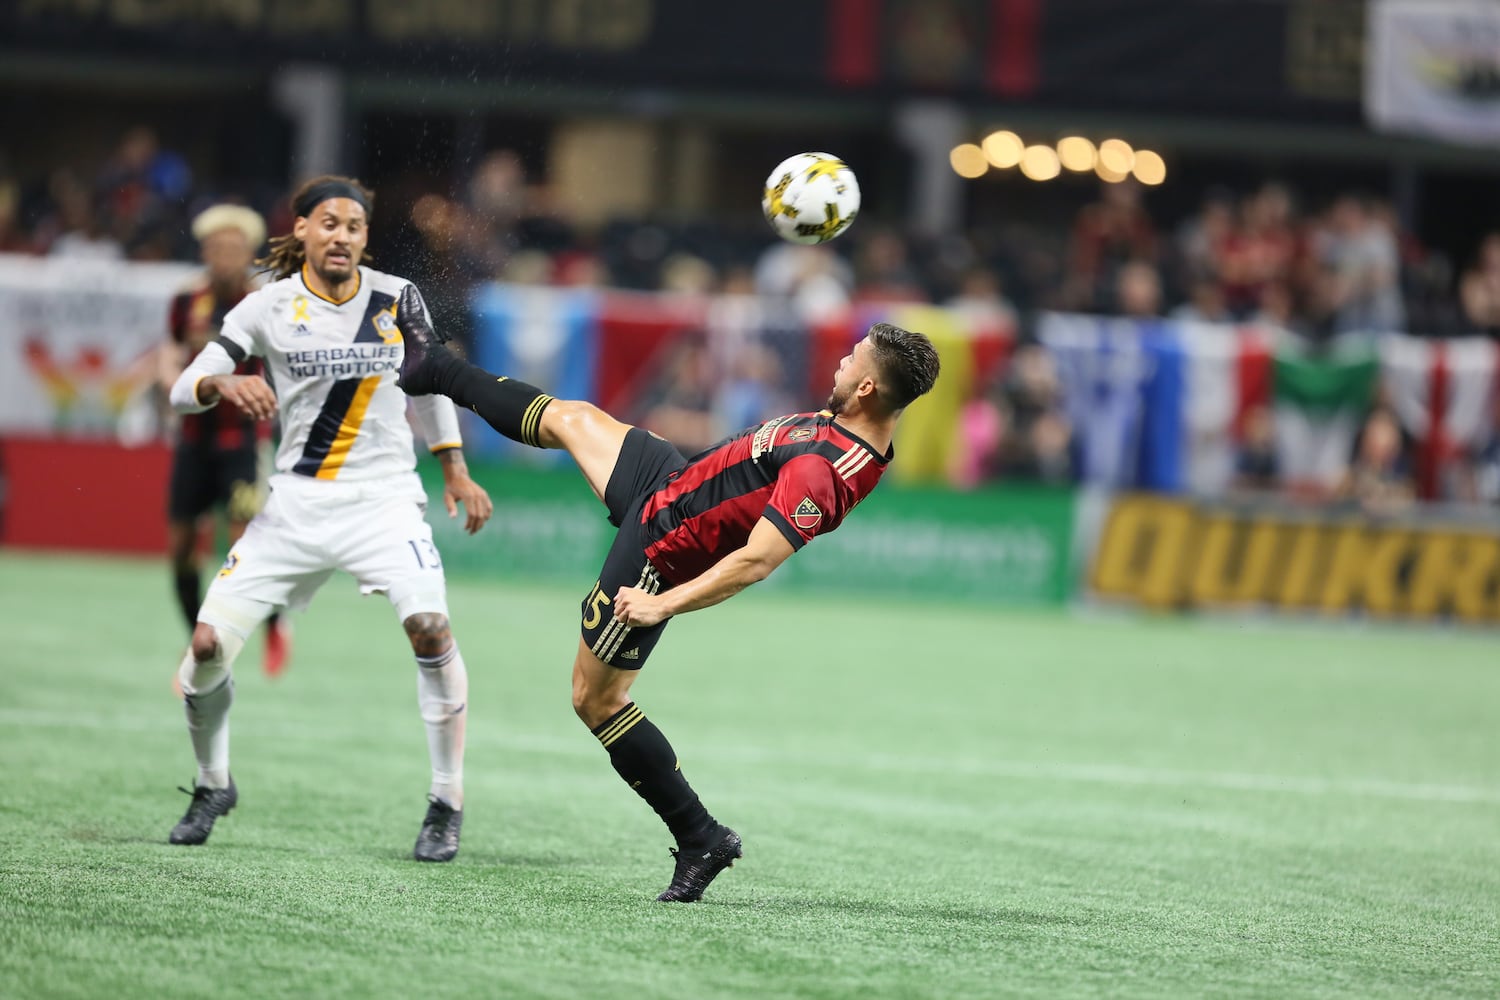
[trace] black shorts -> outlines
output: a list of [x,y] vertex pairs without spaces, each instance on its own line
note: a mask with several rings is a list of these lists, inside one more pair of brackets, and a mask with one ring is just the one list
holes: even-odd
[[215,507],[222,507],[231,520],[248,522],[258,511],[260,500],[257,449],[253,447],[230,450],[179,448],[174,452],[168,496],[168,515],[172,521],[193,521]]
[[685,458],[667,441],[639,428],[629,430],[604,494],[610,521],[619,529],[603,564],[598,580],[582,603],[582,637],[601,661],[622,669],[639,669],[645,662],[670,619],[648,628],[631,628],[613,619],[611,608],[615,594],[622,586],[638,587],[654,593],[666,586],[644,555],[646,542],[639,519],[644,502],[658,484],[687,464]]

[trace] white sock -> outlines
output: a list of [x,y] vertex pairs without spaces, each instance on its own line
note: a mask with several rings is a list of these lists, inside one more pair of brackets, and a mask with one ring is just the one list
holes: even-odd
[[432,772],[431,795],[446,802],[455,809],[462,809],[463,801],[462,771],[467,710],[468,679],[465,665],[456,643],[448,651],[435,657],[417,657],[418,669],[417,683],[419,708],[426,727]]
[[229,733],[228,714],[233,701],[234,687],[231,674],[225,668],[222,650],[213,660],[197,663],[189,651],[179,671],[184,694],[185,712],[190,736],[198,766],[197,785],[212,788],[226,788],[229,784]]

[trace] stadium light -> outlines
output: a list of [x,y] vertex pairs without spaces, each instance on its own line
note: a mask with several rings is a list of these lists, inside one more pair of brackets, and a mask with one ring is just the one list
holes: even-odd
[[1139,182],[1145,185],[1154,186],[1163,183],[1166,178],[1166,166],[1162,157],[1154,151],[1144,149],[1136,151],[1132,173]]
[[1112,174],[1128,175],[1134,166],[1135,153],[1130,144],[1121,139],[1111,138],[1099,143],[1098,154],[1099,164],[1104,167]]
[[972,143],[963,143],[950,150],[950,163],[954,171],[962,177],[972,179],[980,177],[988,170],[989,164],[981,147]]
[[1050,146],[1038,144],[1026,147],[1020,165],[1021,172],[1031,180],[1046,181],[1057,177],[1060,172],[1059,158],[1057,152]]
[[1119,183],[1124,181],[1130,176],[1129,172],[1115,171],[1109,168],[1102,159],[1095,165],[1095,173],[1102,180],[1109,183]]
[[1009,131],[1001,130],[992,133],[984,138],[982,145],[983,154],[991,165],[1000,169],[1007,169],[1017,166],[1021,161],[1025,146],[1019,135]]
[[1058,140],[1056,147],[1058,158],[1062,167],[1073,172],[1086,172],[1094,169],[1097,153],[1095,146],[1089,139],[1081,136],[1069,136]]

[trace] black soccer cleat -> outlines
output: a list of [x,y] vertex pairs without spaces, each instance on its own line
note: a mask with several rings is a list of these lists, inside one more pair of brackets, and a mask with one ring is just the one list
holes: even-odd
[[459,359],[444,345],[446,341],[419,315],[404,315],[401,330],[404,347],[404,356],[398,371],[397,384],[408,396],[431,395],[439,389],[438,373]]
[[238,802],[237,789],[231,777],[229,787],[222,789],[213,789],[203,786],[197,786],[191,790],[179,787],[180,791],[192,796],[192,800],[184,816],[172,830],[169,836],[169,843],[176,845],[201,845],[208,839],[217,818],[230,812]]
[[706,888],[720,872],[733,865],[734,861],[742,856],[742,842],[740,836],[729,827],[721,827],[721,835],[710,847],[700,850],[670,850],[676,861],[671,885],[657,897],[658,901],[692,902],[700,900]]
[[458,852],[463,813],[442,800],[429,796],[430,804],[413,851],[414,858],[419,861],[436,862],[447,862],[452,860]]

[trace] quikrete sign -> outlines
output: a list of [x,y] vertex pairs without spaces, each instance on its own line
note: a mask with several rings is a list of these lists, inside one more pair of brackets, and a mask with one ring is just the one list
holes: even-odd
[[1257,606],[1339,613],[1361,610],[1378,617],[1452,618],[1472,622],[1500,622],[1500,516],[1471,522],[1442,521],[1426,515],[1411,521],[1378,521],[1352,513],[1313,512],[1278,506],[1223,506],[1152,496],[1125,496],[1113,503],[1102,533],[1091,574],[1091,585],[1096,595],[1129,599],[1154,608]]

